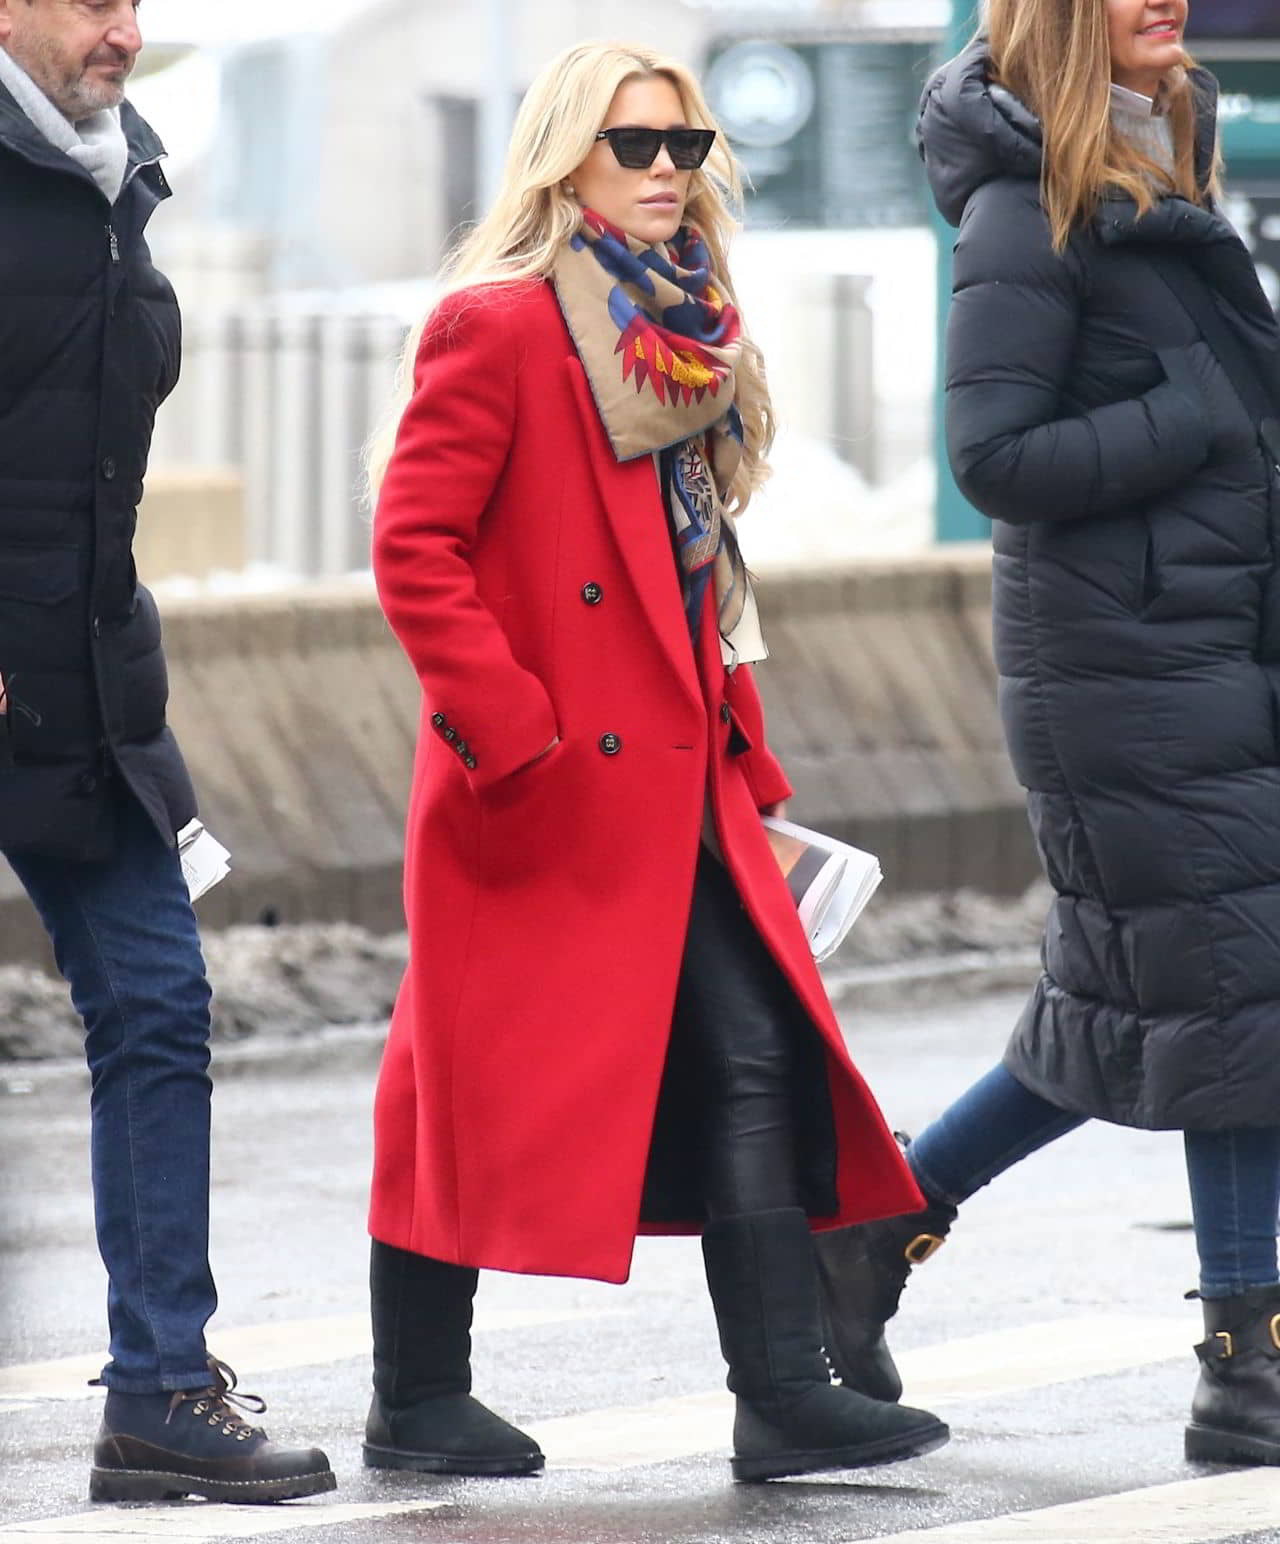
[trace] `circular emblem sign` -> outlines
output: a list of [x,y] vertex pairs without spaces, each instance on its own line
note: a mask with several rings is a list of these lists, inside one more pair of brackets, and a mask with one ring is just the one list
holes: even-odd
[[733,45],[715,59],[706,77],[706,90],[712,110],[728,137],[742,146],[764,149],[780,146],[792,139],[807,123],[815,105],[815,86],[811,70],[802,56],[792,49],[773,42],[749,42]]

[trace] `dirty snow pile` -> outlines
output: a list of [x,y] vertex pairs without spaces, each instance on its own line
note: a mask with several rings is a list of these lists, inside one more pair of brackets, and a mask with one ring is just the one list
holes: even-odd
[[[214,994],[214,1040],[293,1039],[325,1027],[386,1022],[407,960],[407,935],[380,937],[350,924],[304,924],[278,927],[238,927],[205,936],[204,947]],[[1017,900],[1000,899],[970,891],[873,902],[831,964],[841,970],[862,965],[902,964],[970,954],[1035,948],[1047,912],[1048,890],[1038,884]],[[0,967],[0,1062],[45,1060],[81,1056],[82,1032],[63,983],[32,968]]]

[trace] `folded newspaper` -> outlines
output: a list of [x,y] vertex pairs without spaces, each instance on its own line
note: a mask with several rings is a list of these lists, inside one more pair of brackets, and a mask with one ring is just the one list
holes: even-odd
[[229,874],[229,851],[210,835],[199,819],[193,819],[177,833],[179,858],[192,903]]
[[762,818],[770,845],[786,879],[813,954],[818,961],[825,960],[840,945],[883,878],[877,857],[829,836],[773,816]]

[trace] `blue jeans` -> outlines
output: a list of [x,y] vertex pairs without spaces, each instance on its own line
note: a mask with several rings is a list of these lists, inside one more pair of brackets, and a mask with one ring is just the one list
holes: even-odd
[[[1280,1127],[1185,1132],[1184,1142],[1200,1270],[1200,1292],[1203,1297],[1225,1297],[1277,1282],[1277,1214],[1280,1207]],[[1082,1124],[1084,1118],[1059,1109],[1025,1088],[1002,1066],[995,1067],[910,1143],[906,1158],[926,1197],[957,1205],[1016,1162]]]
[[134,798],[122,790],[118,802],[118,847],[106,863],[74,863],[15,853],[9,860],[44,922],[84,1029],[91,1084],[91,1166],[98,1246],[107,1272],[111,1359],[102,1373],[108,1387],[133,1394],[206,1387],[209,1379],[203,1331],[217,1301],[208,1261],[210,1097],[209,1060],[210,998],[195,919],[175,849],[167,846]]

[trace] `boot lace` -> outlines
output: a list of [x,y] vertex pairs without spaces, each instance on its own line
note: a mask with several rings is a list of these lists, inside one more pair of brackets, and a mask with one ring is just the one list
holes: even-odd
[[265,1413],[266,1403],[259,1395],[237,1392],[237,1376],[230,1366],[210,1356],[209,1367],[214,1379],[210,1386],[202,1390],[178,1390],[173,1394],[166,1417],[166,1425],[185,1407],[189,1407],[191,1416],[196,1419],[203,1419],[211,1427],[221,1426],[223,1436],[243,1443],[254,1437],[265,1437],[265,1431],[244,1420],[232,1406],[237,1406],[253,1414]]

